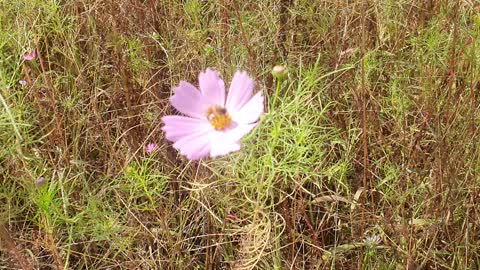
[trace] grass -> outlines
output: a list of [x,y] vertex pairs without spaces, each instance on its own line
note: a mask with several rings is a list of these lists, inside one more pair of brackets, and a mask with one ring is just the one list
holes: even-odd
[[[459,269],[480,268],[480,215],[478,208],[480,181],[479,109],[478,105],[480,6],[476,1],[326,1],[246,1],[226,0],[204,1],[80,1],[0,0],[0,251],[0,268],[5,269]],[[199,71],[214,66],[228,84],[237,68],[247,70],[256,80],[256,90],[265,93],[267,109],[256,129],[242,140],[242,151],[221,158],[191,162],[178,155],[161,131],[160,116],[175,113],[167,100],[180,80],[196,82]],[[270,69],[278,63],[288,65],[289,76],[278,86]],[[22,55],[36,49],[39,56],[32,61],[22,61]],[[145,145],[154,141],[160,147],[152,153],[144,153]],[[369,246],[364,239],[377,235],[382,242]],[[17,81],[27,80],[27,87]]]

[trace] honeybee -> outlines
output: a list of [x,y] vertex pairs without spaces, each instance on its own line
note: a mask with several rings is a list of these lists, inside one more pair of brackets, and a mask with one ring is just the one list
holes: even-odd
[[226,109],[220,106],[216,105],[211,107],[207,110],[206,116],[207,115],[208,120],[215,129],[216,130],[224,130],[228,128],[231,124],[232,120]]
[[215,117],[220,116],[228,116],[227,110],[223,107],[216,105],[209,107],[206,114],[209,121],[212,121]]

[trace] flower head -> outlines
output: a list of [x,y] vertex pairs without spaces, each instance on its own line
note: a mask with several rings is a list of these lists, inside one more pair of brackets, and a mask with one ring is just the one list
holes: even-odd
[[183,155],[192,160],[200,159],[208,156],[213,157],[222,156],[240,149],[240,139],[251,131],[257,124],[259,118],[263,112],[263,97],[260,91],[253,96],[254,81],[244,72],[237,71],[233,78],[226,96],[225,84],[217,72],[211,69],[199,74],[199,90],[190,83],[182,81],[174,90],[174,94],[170,99],[173,107],[187,116],[178,116],[170,115],[162,118],[164,125],[162,129],[166,134],[166,139],[173,142],[173,146]]
[[26,80],[20,80],[19,83],[20,85],[25,86],[28,84]]
[[364,240],[364,244],[369,248],[374,248],[380,244],[381,242],[381,238],[379,236],[375,235],[373,236],[368,237]]
[[158,145],[154,143],[150,143],[146,145],[145,150],[146,153],[150,153],[154,151],[158,148]]
[[36,56],[36,51],[35,49],[31,52],[23,55],[23,59],[27,61],[33,60]]
[[43,177],[38,177],[35,181],[35,185],[37,186],[41,186],[45,184],[46,182],[45,178]]
[[277,65],[273,67],[272,72],[273,77],[274,77],[278,80],[283,80],[287,74],[287,72],[288,72],[286,67],[282,65]]

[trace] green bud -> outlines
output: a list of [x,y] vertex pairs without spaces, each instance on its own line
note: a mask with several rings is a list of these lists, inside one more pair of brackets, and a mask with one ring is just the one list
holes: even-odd
[[273,67],[272,72],[273,77],[277,79],[278,80],[283,80],[286,76],[288,72],[287,68],[285,66],[281,65],[277,65]]

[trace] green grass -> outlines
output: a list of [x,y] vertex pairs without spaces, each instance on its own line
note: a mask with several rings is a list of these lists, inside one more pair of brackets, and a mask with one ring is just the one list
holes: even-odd
[[[343,1],[168,1],[78,1],[0,0],[0,199],[0,268],[38,269],[390,269],[478,269],[480,265],[479,214],[480,161],[478,93],[480,54],[480,5],[474,1],[411,1],[407,0]],[[161,117],[175,112],[167,100],[180,79],[196,83],[198,73],[209,66],[218,70],[228,85],[236,69],[247,70],[256,80],[256,90],[264,92],[266,111],[255,130],[242,140],[242,151],[220,158],[191,162],[177,154],[161,130]],[[270,71],[276,64],[288,65],[288,77],[278,86]],[[363,241],[370,236],[380,236],[381,244],[369,248]],[[22,55],[36,48],[39,56],[33,61],[22,61]],[[154,153],[146,154],[144,145],[153,142],[160,146]],[[42,186],[35,183],[39,176],[46,180]],[[23,88],[17,81],[26,80],[29,84]]]

